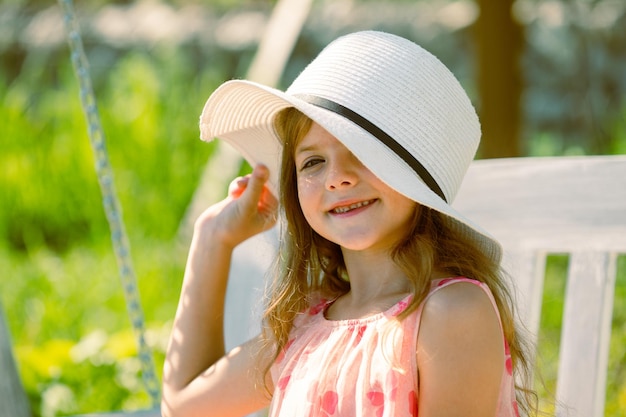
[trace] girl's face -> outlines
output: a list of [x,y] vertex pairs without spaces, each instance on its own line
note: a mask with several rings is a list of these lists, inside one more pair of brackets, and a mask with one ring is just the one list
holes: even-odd
[[302,211],[308,223],[318,234],[348,250],[391,250],[405,235],[410,228],[417,203],[398,193],[383,183],[363,165],[357,160],[355,156],[334,137],[314,122],[309,131],[296,146],[294,155],[297,180],[298,196]]

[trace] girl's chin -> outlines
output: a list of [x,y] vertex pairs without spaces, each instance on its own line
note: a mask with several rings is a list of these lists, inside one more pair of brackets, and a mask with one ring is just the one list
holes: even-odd
[[342,243],[338,243],[344,252],[375,252],[389,252],[390,248],[389,245],[385,245],[380,242],[368,242],[363,240],[359,240],[355,242],[345,241]]

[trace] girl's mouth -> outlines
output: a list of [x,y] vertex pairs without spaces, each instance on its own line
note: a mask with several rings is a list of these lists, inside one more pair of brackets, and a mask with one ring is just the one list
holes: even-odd
[[367,206],[375,202],[377,200],[375,199],[371,199],[373,200],[368,200],[359,202],[352,204],[349,205],[336,207],[331,210],[330,209],[330,213],[337,214],[343,214],[351,211],[357,209]]

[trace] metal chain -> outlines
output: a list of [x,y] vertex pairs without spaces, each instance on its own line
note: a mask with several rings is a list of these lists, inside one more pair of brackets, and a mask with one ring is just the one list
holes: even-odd
[[156,374],[152,354],[145,338],[145,323],[143,311],[141,307],[137,285],[137,281],[130,254],[130,248],[121,213],[121,207],[117,198],[113,180],[113,175],[106,150],[104,133],[102,128],[94,94],[87,61],[72,2],[71,0],[58,0],[63,11],[73,66],[79,82],[81,103],[87,120],[89,137],[94,154],[96,172],[101,191],[105,211],[111,233],[111,238],[117,262],[128,311],[138,346],[138,356],[140,360],[142,369],[142,377],[153,407],[157,407],[160,402],[160,384]]

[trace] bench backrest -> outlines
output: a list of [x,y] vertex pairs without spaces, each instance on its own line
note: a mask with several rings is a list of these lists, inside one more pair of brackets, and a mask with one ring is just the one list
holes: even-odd
[[557,416],[599,417],[604,415],[608,355],[616,272],[616,255],[626,253],[626,156],[589,156],[585,157],[528,158],[475,161],[471,166],[454,205],[499,239],[505,248],[505,266],[513,277],[518,290],[521,319],[535,337],[539,328],[546,256],[553,253],[570,255],[565,295],[556,392]]

